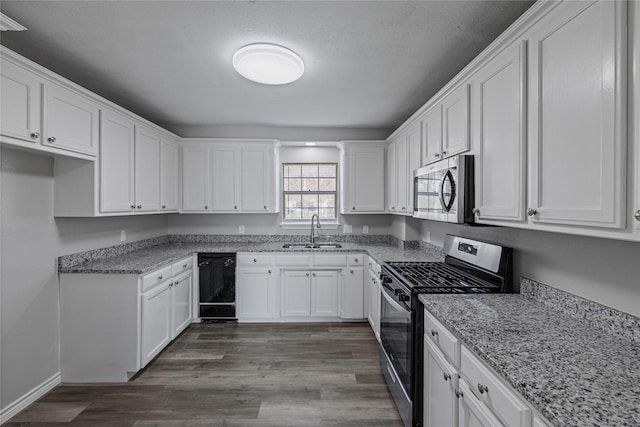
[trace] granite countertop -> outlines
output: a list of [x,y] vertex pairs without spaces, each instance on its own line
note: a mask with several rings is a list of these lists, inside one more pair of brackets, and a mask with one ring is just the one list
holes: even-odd
[[173,242],[167,242],[148,247],[144,247],[124,254],[113,254],[107,253],[101,257],[75,263],[59,263],[58,273],[130,274],[140,274],[148,272],[195,253],[277,252],[284,253],[305,253],[314,254],[330,252],[365,252],[381,263],[385,261],[443,261],[443,256],[437,247],[427,248],[405,249],[389,243],[362,243],[340,242],[342,248],[330,249],[282,249],[283,241],[276,242],[259,242],[255,243],[247,242],[240,243],[234,242],[189,243]]
[[[511,386],[517,390],[555,426],[640,426],[640,341],[618,335],[604,327],[600,328],[590,320],[578,318],[526,295],[515,294],[467,295],[420,295],[425,308],[454,333],[469,348],[502,376]],[[624,325],[628,333],[638,335],[638,319],[631,317],[631,321]],[[583,308],[574,312],[588,313],[591,309]]]

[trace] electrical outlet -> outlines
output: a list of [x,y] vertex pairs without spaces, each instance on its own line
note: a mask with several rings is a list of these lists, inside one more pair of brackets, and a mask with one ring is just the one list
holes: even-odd
[[368,234],[369,232],[369,226],[367,225],[363,225],[363,234]]
[[120,241],[122,242],[126,241],[126,230],[121,230],[120,235]]
[[343,227],[343,233],[346,234],[351,234],[352,232],[352,225],[346,224]]
[[239,225],[239,234],[244,234],[245,232],[245,225]]

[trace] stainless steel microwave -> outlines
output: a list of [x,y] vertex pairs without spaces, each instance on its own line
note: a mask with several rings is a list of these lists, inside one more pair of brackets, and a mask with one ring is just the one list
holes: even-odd
[[460,155],[425,166],[414,171],[414,217],[424,219],[456,223],[473,223],[475,217],[471,211],[474,203],[474,172],[473,167],[475,158],[471,155]]

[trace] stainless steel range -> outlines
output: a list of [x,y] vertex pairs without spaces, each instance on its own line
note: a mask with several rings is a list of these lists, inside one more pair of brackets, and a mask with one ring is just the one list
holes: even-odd
[[422,392],[423,372],[422,368],[423,354],[422,342],[423,332],[423,308],[417,297],[422,293],[449,293],[453,294],[468,293],[511,292],[512,280],[512,249],[460,237],[448,235],[443,250],[446,255],[444,262],[387,262],[383,264],[381,276],[382,290],[380,333],[381,337],[380,360],[382,370],[399,412],[406,427],[421,427],[423,417]]

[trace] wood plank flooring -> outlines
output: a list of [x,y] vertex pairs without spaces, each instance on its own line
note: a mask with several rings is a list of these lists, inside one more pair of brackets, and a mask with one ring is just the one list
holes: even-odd
[[402,423],[379,368],[376,340],[367,323],[298,324],[252,324],[206,323],[192,325],[132,381],[124,384],[101,384],[61,385],[9,421],[5,426],[178,427],[300,427],[315,426],[338,427],[367,426],[402,427]]

